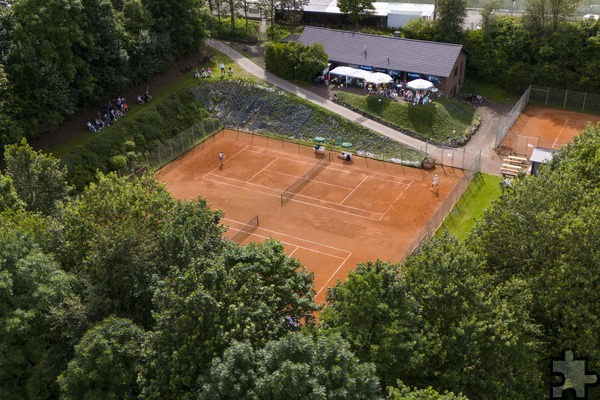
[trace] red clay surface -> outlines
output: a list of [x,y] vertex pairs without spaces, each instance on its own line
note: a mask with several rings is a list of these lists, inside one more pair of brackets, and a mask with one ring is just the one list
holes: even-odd
[[542,147],[554,149],[559,149],[576,136],[590,123],[594,125],[600,120],[600,116],[528,105],[517,120],[501,144],[509,152],[529,157],[535,147]]
[[[258,229],[242,243],[261,241],[270,236],[284,243],[286,254],[299,259],[306,269],[315,273],[316,302],[324,302],[326,287],[332,286],[359,262],[379,259],[396,262],[405,257],[409,248],[424,226],[463,174],[461,170],[442,168],[427,171],[355,156],[351,162],[341,160],[332,152],[332,162],[282,206],[281,193],[306,173],[324,156],[315,154],[311,147],[226,129],[207,140],[157,173],[155,178],[165,183],[175,198],[190,199],[202,196],[216,209],[222,209],[225,214],[222,223],[230,227],[226,234],[230,238],[258,213],[260,222]],[[437,196],[430,191],[434,174],[439,174],[439,192]],[[218,155],[221,150],[225,156],[225,163],[221,169]]]

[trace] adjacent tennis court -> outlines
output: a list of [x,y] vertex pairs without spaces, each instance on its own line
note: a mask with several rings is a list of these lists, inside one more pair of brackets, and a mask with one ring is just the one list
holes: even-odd
[[[317,301],[325,301],[325,289],[344,277],[358,262],[380,259],[397,262],[405,256],[411,244],[463,174],[461,170],[440,167],[427,171],[355,156],[350,162],[337,158],[337,153],[316,154],[312,147],[232,130],[224,130],[204,142],[157,173],[157,179],[165,182],[175,198],[190,198],[205,197],[213,208],[222,209],[226,215],[222,222],[229,227],[226,235],[232,239],[235,235],[243,244],[272,237],[282,242],[288,255],[298,258],[307,269],[315,273],[315,289],[318,293]],[[440,175],[438,195],[430,191],[434,174]],[[225,156],[222,167],[218,155],[221,151]]]
[[553,149],[559,149],[576,136],[590,123],[594,125],[600,120],[600,116],[590,114],[586,114],[537,106],[528,105],[523,111],[501,144],[501,149],[505,149],[505,151],[529,157],[535,147],[543,147]]

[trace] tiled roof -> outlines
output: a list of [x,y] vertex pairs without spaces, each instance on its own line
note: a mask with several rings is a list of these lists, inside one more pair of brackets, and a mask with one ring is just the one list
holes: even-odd
[[455,62],[463,48],[461,44],[452,44],[399,38],[359,33],[306,26],[298,41],[309,46],[315,43],[323,43],[331,61],[342,63],[360,65],[446,77],[450,76]]
[[540,147],[536,147],[533,151],[530,158],[530,161],[533,162],[543,163],[551,160],[553,157],[555,151],[552,149],[544,148]]

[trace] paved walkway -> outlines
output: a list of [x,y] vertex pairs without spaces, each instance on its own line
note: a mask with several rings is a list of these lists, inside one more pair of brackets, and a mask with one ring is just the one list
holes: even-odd
[[[357,113],[296,85],[271,73],[250,60],[221,41],[212,38],[207,40],[207,44],[228,56],[242,68],[256,77],[284,90],[325,108],[347,119],[404,144],[420,150],[425,151],[439,162],[444,159],[446,153],[442,153],[443,149],[399,132],[389,127],[365,117]],[[481,172],[499,175],[501,161],[493,149],[495,138],[495,131],[491,129],[481,129],[467,145],[464,157],[464,165],[468,167],[481,151],[482,158]]]

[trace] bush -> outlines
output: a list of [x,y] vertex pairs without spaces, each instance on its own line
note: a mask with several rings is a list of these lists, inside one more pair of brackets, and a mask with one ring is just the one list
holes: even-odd
[[236,18],[234,22],[235,26],[232,30],[230,18],[221,18],[221,23],[216,18],[212,18],[211,33],[213,37],[221,39],[232,40],[250,43],[254,43],[258,41],[259,25],[258,21],[252,20],[247,21],[243,18]]
[[266,69],[285,79],[293,79],[301,81],[310,82],[324,70],[327,66],[328,56],[324,49],[324,46],[320,43],[309,46],[296,42],[282,43],[268,42],[265,49],[265,59]]
[[117,155],[110,158],[110,166],[111,170],[115,171],[120,169],[126,166],[127,162],[127,160],[126,156],[122,155]]

